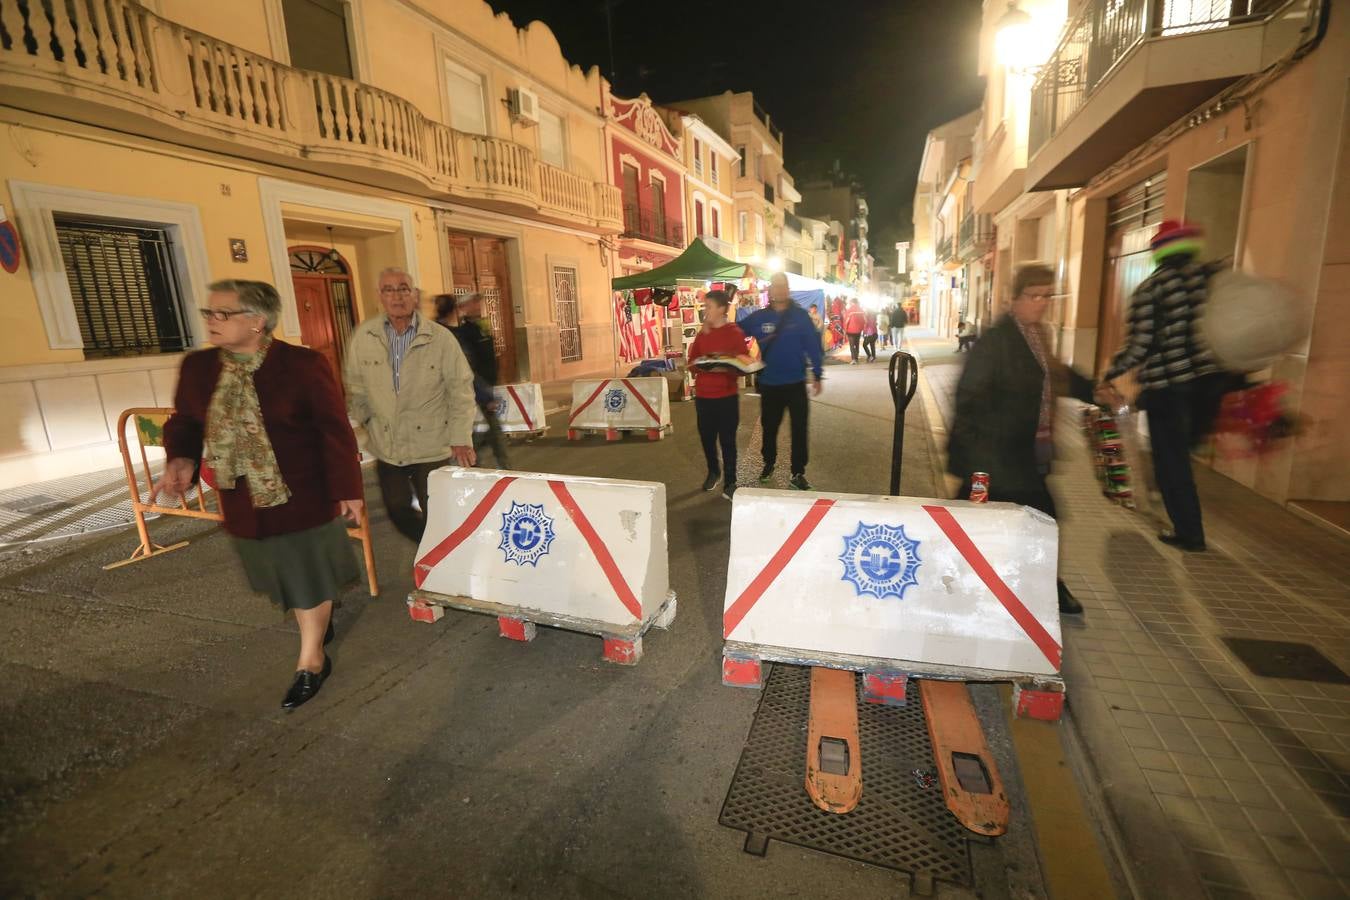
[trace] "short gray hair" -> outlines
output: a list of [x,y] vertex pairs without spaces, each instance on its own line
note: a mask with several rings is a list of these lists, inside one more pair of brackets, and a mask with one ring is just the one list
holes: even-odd
[[386,276],[399,275],[406,277],[409,284],[413,289],[417,289],[416,280],[408,271],[401,267],[397,266],[391,266],[383,268],[379,273],[377,281],[382,281]]
[[281,309],[281,300],[278,292],[272,284],[266,282],[241,279],[225,279],[208,284],[208,289],[212,292],[222,292],[233,293],[237,296],[240,307],[264,318],[267,331],[275,330]]

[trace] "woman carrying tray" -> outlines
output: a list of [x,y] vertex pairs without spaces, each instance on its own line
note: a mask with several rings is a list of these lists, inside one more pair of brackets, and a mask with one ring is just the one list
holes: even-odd
[[[746,355],[746,336],[738,325],[728,321],[729,295],[723,290],[711,290],[705,294],[703,324],[689,351],[689,363],[695,372],[695,405],[699,433],[708,466],[708,474],[703,484],[703,491],[713,491],[720,477],[723,481],[723,496],[731,500],[736,488],[736,434],[739,423],[738,377],[744,364],[737,365],[737,358]],[[713,360],[726,358],[726,365],[712,365]],[[721,446],[721,462],[720,467],[717,452],[719,441]]]

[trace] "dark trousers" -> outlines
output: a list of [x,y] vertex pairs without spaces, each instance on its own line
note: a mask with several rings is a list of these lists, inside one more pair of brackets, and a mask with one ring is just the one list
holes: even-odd
[[481,448],[486,446],[492,449],[495,462],[495,468],[502,470],[510,468],[507,455],[505,435],[501,428],[500,419],[496,412],[490,408],[485,406],[480,408],[489,429],[485,432],[474,432],[472,440],[475,451],[479,453],[479,465],[483,463]]
[[[739,421],[739,396],[734,395],[721,398],[694,398],[699,433],[707,464],[709,474],[713,476],[724,474],[724,483],[730,485],[736,482],[737,449],[736,438]],[[721,451],[721,463],[719,467],[718,450],[719,443]]]
[[857,362],[859,358],[859,349],[861,337],[861,333],[848,333],[847,336],[849,344],[851,359],[853,362]]
[[868,335],[863,337],[862,342],[863,349],[869,361],[876,361],[876,351],[877,335]]
[[1156,482],[1175,532],[1182,540],[1201,543],[1205,541],[1201,509],[1190,460],[1191,448],[1208,433],[1216,417],[1222,398],[1225,384],[1222,376],[1210,376],[1188,384],[1147,391],[1140,400],[1147,413],[1152,451],[1152,459]]
[[[771,468],[776,464],[778,431],[785,411],[790,415],[791,451],[791,475],[804,474],[808,459],[808,413],[809,407],[805,382],[785,385],[761,385],[761,425],[763,433],[762,454],[766,468]],[[856,339],[854,348],[856,354]]]
[[[414,542],[420,542],[425,529],[425,516],[428,502],[427,483],[429,473],[435,469],[448,465],[450,459],[439,461],[398,466],[377,460],[377,471],[383,503],[391,521],[399,532]],[[412,508],[415,495],[421,511]]]

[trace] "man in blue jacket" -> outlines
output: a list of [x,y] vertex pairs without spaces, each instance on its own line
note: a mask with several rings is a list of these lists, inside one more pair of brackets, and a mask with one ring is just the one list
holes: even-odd
[[760,484],[767,484],[771,479],[777,456],[777,437],[785,409],[791,417],[791,476],[788,487],[803,491],[813,489],[804,476],[808,458],[808,402],[806,382],[806,368],[809,363],[813,377],[812,394],[817,397],[822,391],[823,355],[820,335],[807,312],[792,301],[786,276],[779,272],[772,277],[769,290],[770,306],[752,313],[738,323],[746,335],[757,340],[765,367],[758,375],[761,409],[764,467],[759,477]]

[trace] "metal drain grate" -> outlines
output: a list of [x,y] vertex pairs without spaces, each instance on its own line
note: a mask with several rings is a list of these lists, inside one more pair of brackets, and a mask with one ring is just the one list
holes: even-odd
[[862,755],[863,796],[855,811],[841,816],[820,810],[810,801],[804,786],[810,682],[810,669],[799,666],[774,664],[719,819],[724,826],[748,832],[747,851],[770,838],[875,865],[912,873],[920,880],[935,879],[973,887],[969,843],[988,841],[967,831],[949,814],[938,786],[921,787],[913,772],[933,767],[932,750],[916,685],[910,681],[906,707],[887,707],[858,701],[860,751]]
[[1245,666],[1254,674],[1261,677],[1300,680],[1336,684],[1350,684],[1350,677],[1313,646],[1303,643],[1242,638],[1224,637],[1223,641]]

